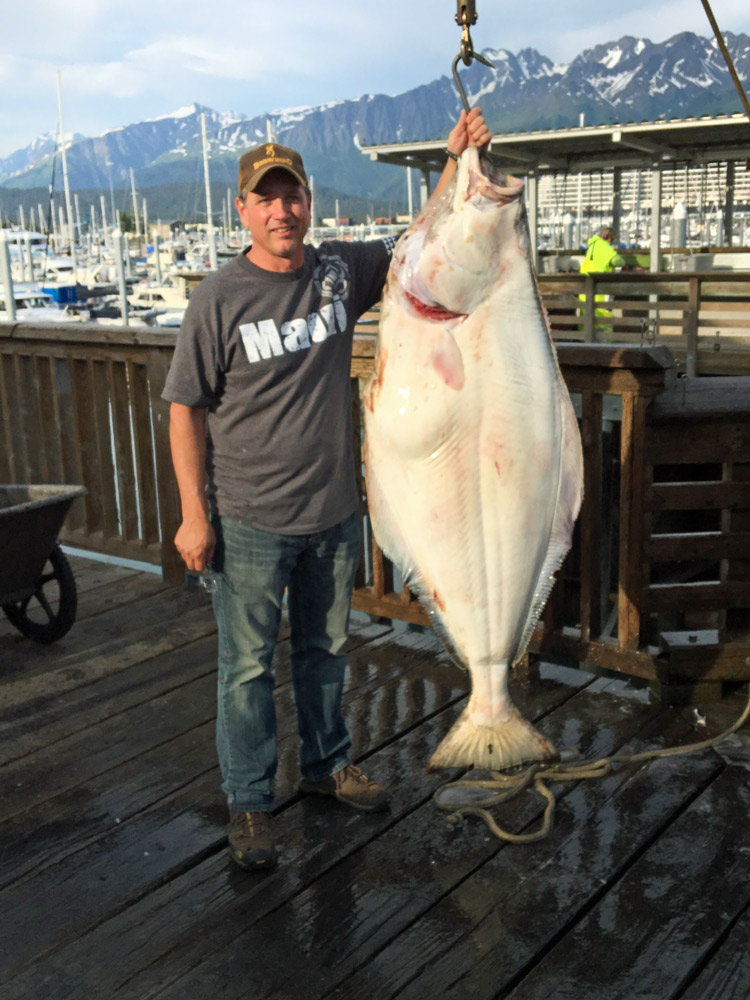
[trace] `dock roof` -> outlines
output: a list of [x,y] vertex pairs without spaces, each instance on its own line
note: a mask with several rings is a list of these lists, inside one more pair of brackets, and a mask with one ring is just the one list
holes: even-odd
[[[688,166],[720,161],[750,160],[750,122],[745,114],[737,114],[619,124],[591,125],[565,129],[550,129],[493,135],[489,150],[518,174],[535,173],[585,172],[619,167],[624,169],[651,168],[659,164],[680,164]],[[362,149],[374,160],[430,171],[441,171],[445,161],[445,138],[419,142],[366,146]]]

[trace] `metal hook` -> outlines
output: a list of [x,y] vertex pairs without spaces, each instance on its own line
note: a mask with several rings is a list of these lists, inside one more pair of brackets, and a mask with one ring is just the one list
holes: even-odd
[[[467,66],[471,65],[471,60],[467,64],[461,51],[453,61],[453,78],[456,82],[456,86],[467,115],[471,111],[471,107],[462,83],[461,78],[458,74],[458,63],[459,59],[463,59]],[[493,64],[482,56],[477,52],[473,52],[471,56],[472,59],[477,59],[486,66],[490,66],[490,69],[494,69]]]
[[[453,77],[464,107],[467,113],[471,110],[466,94],[458,73],[458,63],[463,57],[461,51],[454,59],[452,66]],[[476,53],[472,53],[472,59],[475,58],[482,63],[490,68],[494,68],[493,64],[481,55]]]
[[458,1],[458,9],[455,17],[456,23],[462,27],[462,36],[460,52],[453,61],[452,68],[453,77],[467,115],[471,109],[458,73],[458,63],[461,59],[466,66],[470,66],[473,60],[476,59],[490,68],[494,68],[492,63],[481,55],[474,52],[469,27],[477,21],[477,15],[473,0],[466,2]]

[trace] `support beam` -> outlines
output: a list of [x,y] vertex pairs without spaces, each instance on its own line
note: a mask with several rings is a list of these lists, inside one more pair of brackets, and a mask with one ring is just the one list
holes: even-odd
[[538,273],[539,265],[538,236],[538,178],[535,172],[531,171],[525,178],[526,188],[526,201],[528,222],[531,247],[530,245],[531,258],[535,269]]
[[4,293],[5,305],[5,309],[2,317],[4,322],[14,323],[16,319],[14,293],[9,252],[7,242],[7,238],[4,230],[0,228],[0,282]]
[[423,208],[430,196],[431,190],[431,176],[429,170],[422,170],[420,173],[420,207]]
[[680,154],[678,150],[662,143],[647,139],[642,136],[634,136],[618,130],[612,133],[612,142],[621,144],[628,147],[644,152],[657,155],[663,158],[676,160],[685,154]]
[[655,272],[660,271],[660,244],[662,201],[662,173],[661,164],[657,163],[652,166],[652,196],[650,230],[650,271]]
[[401,153],[375,152],[369,153],[372,161],[389,163],[400,166],[412,166],[418,169],[441,173],[445,164],[445,158],[444,148],[429,150],[417,157]]
[[726,193],[724,205],[724,244],[731,247],[733,243],[734,208],[735,162],[729,161],[726,166]]
[[622,192],[622,168],[615,167],[613,173],[613,189],[612,212],[612,225],[617,235],[618,239],[621,239]]
[[565,158],[552,155],[545,151],[541,155],[511,144],[507,144],[500,141],[492,141],[490,145],[490,153],[502,163],[505,160],[510,160],[539,167],[543,169],[555,169],[567,172],[569,168],[569,161]]

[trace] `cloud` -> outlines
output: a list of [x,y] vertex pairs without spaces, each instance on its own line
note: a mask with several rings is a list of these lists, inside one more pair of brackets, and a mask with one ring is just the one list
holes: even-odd
[[[454,19],[456,4],[449,0],[359,0],[348,4],[324,5],[298,0],[170,0],[39,0],[30,5],[5,1],[0,39],[0,76],[4,89],[0,155],[5,155],[55,127],[57,116],[56,69],[61,69],[66,128],[93,135],[128,123],[162,115],[193,102],[252,115],[280,107],[307,105],[375,93],[396,94],[450,73],[451,61],[460,48],[461,32]],[[645,0],[562,3],[558,0],[538,0],[534,6],[477,0],[478,22],[471,30],[475,49],[504,48],[516,52],[529,46],[557,61],[569,61],[582,50],[630,34],[661,42],[678,31],[690,30],[709,38],[711,29],[701,5],[693,0]],[[750,33],[750,10],[746,0],[713,0],[713,10],[723,30]]]
[[194,35],[185,35],[152,41],[147,45],[128,54],[127,62],[140,73],[146,66],[161,77],[166,73],[178,72],[187,77],[193,74],[205,75],[225,80],[262,80],[278,68],[278,56],[273,52],[257,44],[229,43],[223,40]]

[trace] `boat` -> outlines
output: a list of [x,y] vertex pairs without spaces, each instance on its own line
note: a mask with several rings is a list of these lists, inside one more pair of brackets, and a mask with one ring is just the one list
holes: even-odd
[[[84,322],[90,318],[90,310],[69,304],[57,305],[51,295],[38,286],[16,284],[13,290],[16,322],[39,323],[53,323]],[[0,291],[0,320],[4,320],[4,315],[7,311],[6,295],[5,291]]]
[[168,276],[162,282],[150,281],[143,281],[132,287],[128,296],[129,305],[136,310],[149,310],[152,314],[148,322],[159,327],[180,327],[188,302],[184,283]]

